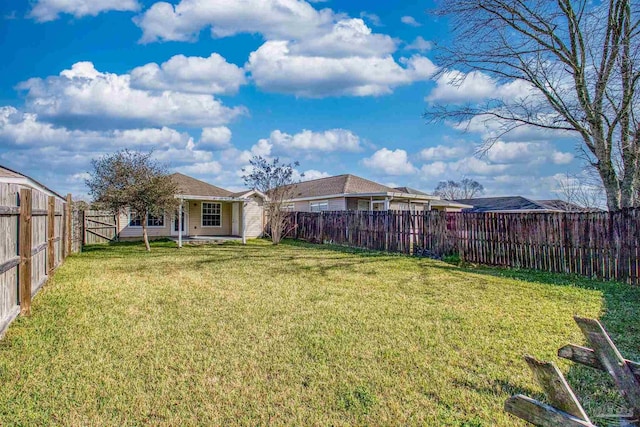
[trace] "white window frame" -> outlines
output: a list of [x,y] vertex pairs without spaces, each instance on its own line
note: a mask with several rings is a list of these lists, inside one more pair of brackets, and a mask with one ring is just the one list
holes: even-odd
[[[329,209],[329,201],[327,200],[319,200],[317,201],[310,201],[309,204],[310,212],[319,212],[328,211]],[[322,209],[322,206],[326,206],[326,209]],[[314,210],[314,206],[315,207],[319,208],[316,210]]]
[[[371,205],[370,200],[357,200],[357,210],[360,211],[370,211],[371,209]],[[365,205],[366,203],[366,208],[364,209],[361,208],[361,206]]]
[[[222,228],[223,221],[222,204],[223,203],[217,202],[202,202],[201,205],[201,227],[204,228]],[[204,225],[204,206],[205,204],[216,205],[220,206],[219,207],[219,208],[220,225]],[[209,214],[212,215],[216,215],[214,214]]]
[[[149,218],[150,214],[147,214],[147,218],[145,220],[147,224],[147,228],[151,228],[158,229],[165,228],[166,222],[166,220],[165,213],[158,217],[163,219],[163,225],[159,225],[153,226],[149,225]],[[142,228],[142,221],[140,225],[131,225],[132,217],[137,216],[136,212],[132,210],[131,209],[128,213],[128,227],[133,228]]]

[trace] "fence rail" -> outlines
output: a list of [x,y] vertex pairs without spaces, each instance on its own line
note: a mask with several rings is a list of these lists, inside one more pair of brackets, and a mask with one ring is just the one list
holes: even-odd
[[410,254],[420,251],[443,257],[457,252],[467,262],[499,266],[533,269],[553,272],[572,273],[594,278],[622,281],[635,285],[640,284],[640,209],[628,209],[615,212],[559,213],[449,213],[434,211],[419,213],[393,211],[381,212],[349,211],[313,213],[297,212],[289,214],[288,237],[319,243],[330,243],[368,249]]
[[17,184],[2,183],[0,187],[0,270],[0,336],[19,313],[28,314],[30,310],[31,300],[55,270],[71,252],[71,199],[70,194],[65,201],[37,190],[23,187]]

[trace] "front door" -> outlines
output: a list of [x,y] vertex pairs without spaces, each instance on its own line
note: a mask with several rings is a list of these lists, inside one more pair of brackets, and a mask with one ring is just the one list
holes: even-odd
[[[179,220],[178,212],[176,212],[172,215],[171,230],[171,236],[179,236],[180,227],[182,230],[182,235],[187,237],[188,233],[188,227],[185,227],[186,224],[188,224],[188,216],[187,209],[183,208],[184,211],[182,217],[182,221]],[[185,207],[189,207],[187,203]]]
[[231,234],[235,236],[239,236],[240,234],[240,214],[239,203],[232,203],[232,227]]

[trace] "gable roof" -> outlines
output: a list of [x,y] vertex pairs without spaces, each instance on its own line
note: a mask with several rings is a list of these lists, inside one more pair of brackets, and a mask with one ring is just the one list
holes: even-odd
[[180,173],[175,173],[170,175],[173,180],[178,185],[178,194],[189,196],[210,197],[233,197],[234,193],[224,189],[205,182]]
[[293,198],[323,197],[323,196],[347,194],[372,193],[393,193],[398,191],[396,189],[350,174],[344,174],[335,176],[305,181],[293,185],[294,189]]
[[248,189],[241,191],[232,193],[232,197],[239,198],[244,198],[256,195],[258,196],[266,199],[266,195],[260,191],[255,189]]
[[457,202],[472,205],[474,208],[467,211],[472,212],[485,212],[508,211],[528,211],[551,212],[580,211],[585,211],[585,209],[577,205],[559,200],[533,200],[520,196],[508,196],[504,197],[496,197],[465,199],[458,199]]

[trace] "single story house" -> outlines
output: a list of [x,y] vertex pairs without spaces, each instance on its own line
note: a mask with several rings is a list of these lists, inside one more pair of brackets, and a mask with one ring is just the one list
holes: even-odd
[[436,210],[458,212],[465,208],[471,208],[471,205],[439,199],[439,197],[405,187],[393,188],[350,174],[334,176],[306,181],[291,185],[292,197],[285,201],[285,209],[289,211],[309,212],[355,210],[370,211],[403,210],[417,211]]
[[142,220],[147,221],[148,233],[150,238],[172,237],[177,239],[180,245],[183,238],[193,238],[230,236],[242,238],[244,243],[249,238],[257,238],[263,234],[264,226],[264,206],[265,195],[255,190],[249,190],[238,192],[232,192],[180,173],[175,173],[171,175],[178,187],[178,192],[175,197],[180,200],[180,208],[173,212],[168,212],[159,217],[149,216],[143,220],[130,211],[120,215],[118,223],[118,233],[121,240],[133,240],[142,238]]
[[534,200],[519,196],[507,196],[503,197],[492,197],[455,200],[460,203],[472,205],[474,207],[463,210],[466,212],[475,212],[479,213],[484,212],[509,213],[546,213],[569,212],[585,212],[597,210],[598,209],[587,209],[572,203],[560,200]]

